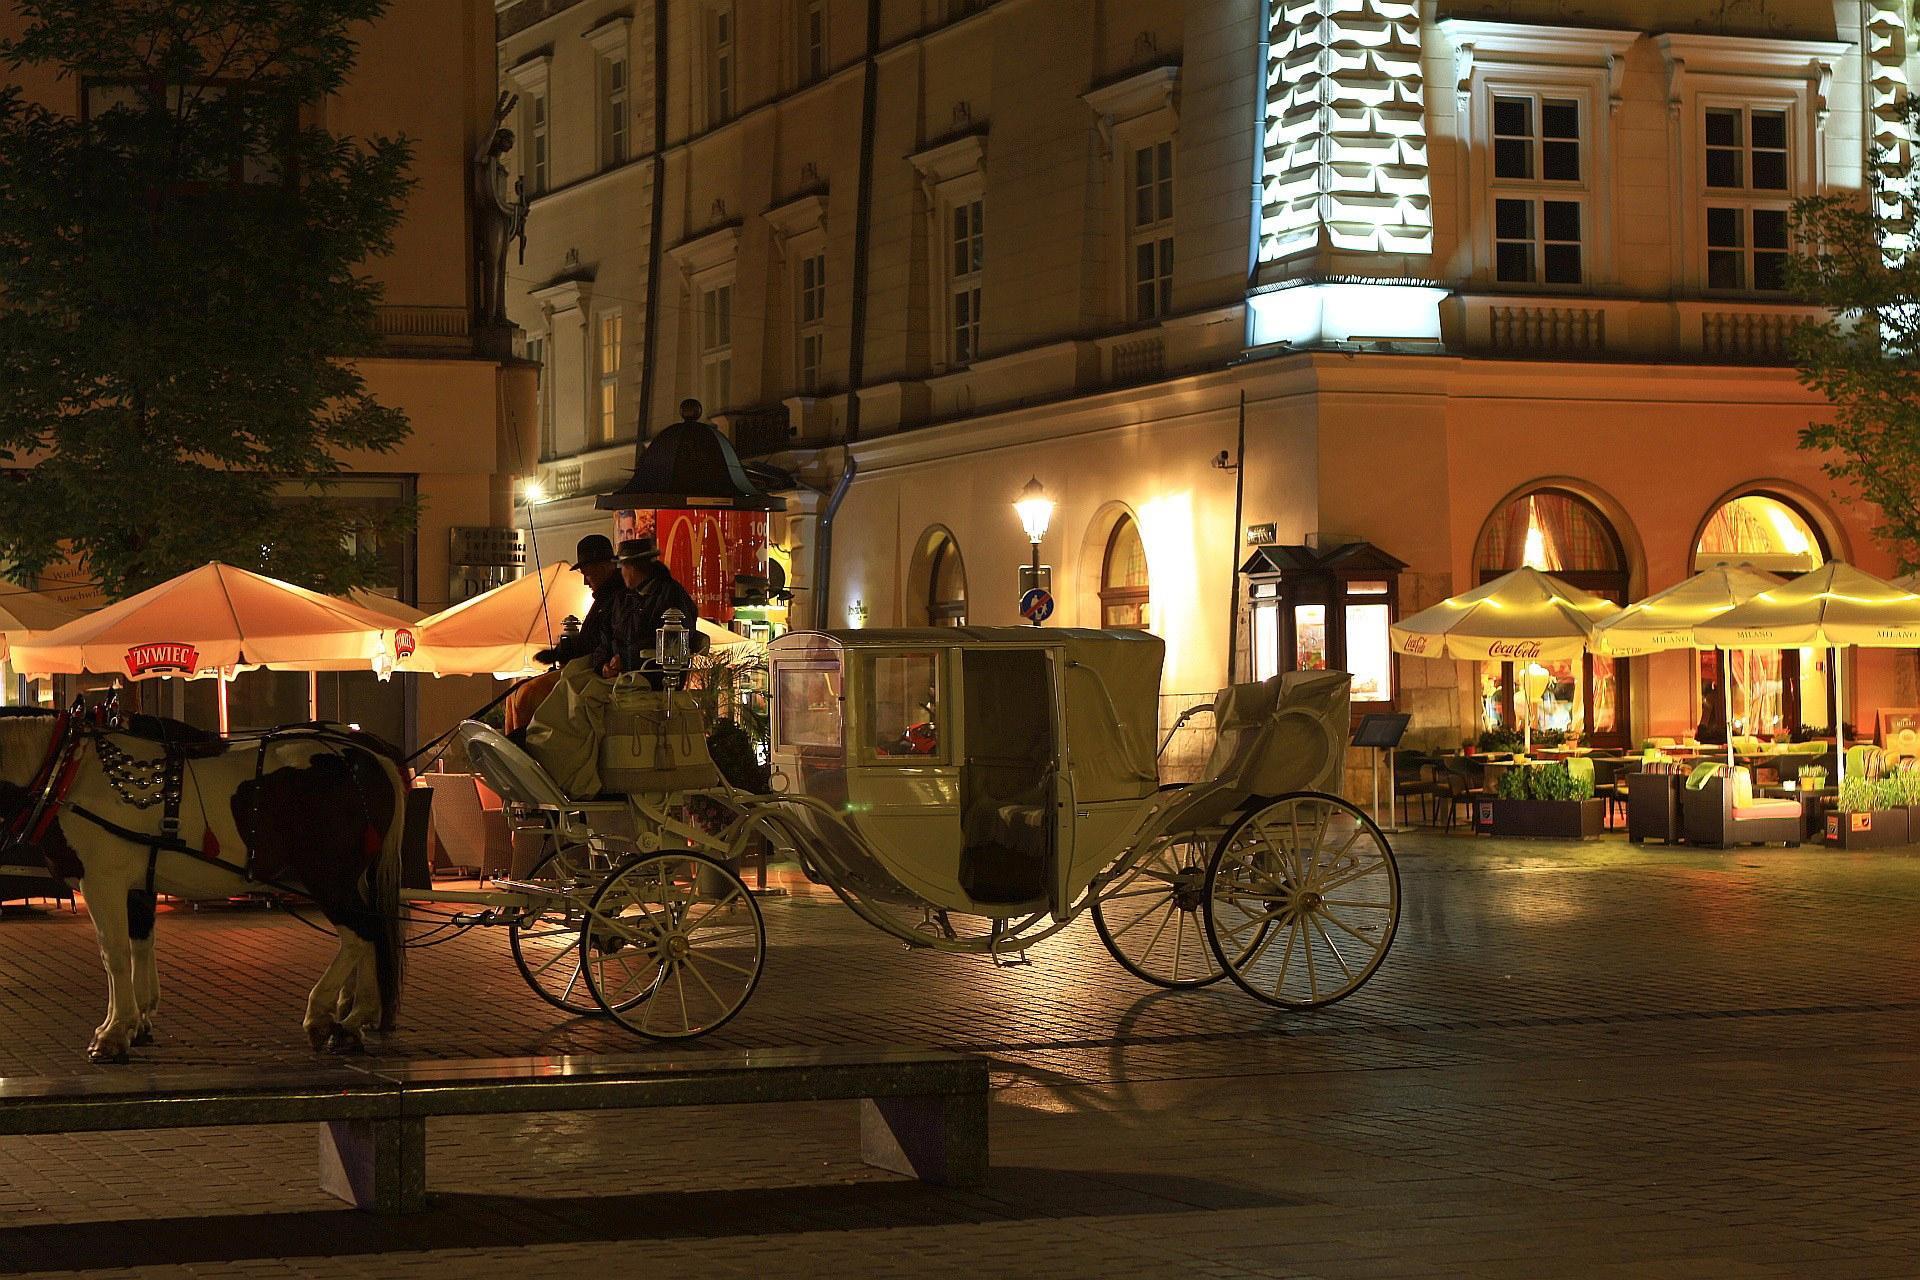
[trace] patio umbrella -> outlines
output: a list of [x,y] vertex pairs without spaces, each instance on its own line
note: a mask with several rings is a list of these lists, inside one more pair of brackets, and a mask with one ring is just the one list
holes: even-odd
[[[1595,622],[1617,610],[1616,605],[1533,568],[1521,567],[1468,592],[1449,598],[1390,627],[1393,650],[1406,655],[1464,660],[1512,660],[1521,664],[1524,684],[1525,666],[1536,660],[1575,657],[1587,651]],[[1530,751],[1530,716],[1523,719],[1524,746]]]
[[12,647],[11,660],[17,669],[35,674],[116,674],[131,679],[171,676],[220,675],[217,698],[220,732],[228,729],[225,677],[244,667],[305,671],[374,669],[390,657],[385,635],[394,621],[342,600],[214,561]]
[[[1744,565],[1718,565],[1631,604],[1597,623],[1594,630],[1594,651],[1622,658],[1697,647],[1695,629],[1781,584],[1778,578]],[[1729,767],[1734,763],[1728,672],[1722,670],[1720,682],[1727,724],[1727,754]]]
[[26,588],[0,588],[0,642],[0,656],[5,656],[13,645],[29,640],[34,633],[49,631],[83,616],[82,611],[60,601]]
[[563,617],[584,618],[593,600],[585,581],[562,560],[428,616],[411,627],[414,648],[395,663],[398,670],[445,675],[496,675],[502,678],[540,670],[532,655],[557,643]]
[[[1746,603],[1694,628],[1701,647],[1746,648],[1909,648],[1920,644],[1920,595],[1837,561],[1760,593]],[[1844,783],[1845,754],[1842,673],[1837,657],[1834,664],[1835,691],[1836,783]]]
[[356,587],[349,589],[344,598],[350,603],[375,613],[387,616],[403,624],[411,624],[419,621],[426,616],[426,612],[402,601],[364,587]]

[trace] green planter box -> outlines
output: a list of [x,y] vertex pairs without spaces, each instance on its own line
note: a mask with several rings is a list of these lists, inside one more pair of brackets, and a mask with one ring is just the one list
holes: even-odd
[[1826,814],[1825,842],[1832,847],[1847,849],[1866,849],[1895,847],[1909,843],[1909,810],[1903,808],[1859,813],[1844,813],[1833,809]]
[[1486,802],[1492,806],[1491,835],[1500,838],[1541,839],[1576,839],[1598,837],[1604,833],[1605,801],[1598,797],[1575,801],[1520,800],[1496,798]]

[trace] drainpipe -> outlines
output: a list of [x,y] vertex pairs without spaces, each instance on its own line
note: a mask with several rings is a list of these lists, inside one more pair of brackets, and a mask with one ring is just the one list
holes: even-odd
[[880,0],[868,0],[860,150],[856,195],[850,318],[850,347],[847,372],[847,405],[841,473],[823,511],[817,516],[814,541],[813,622],[816,629],[826,626],[832,580],[832,538],[834,518],[859,468],[849,446],[859,438],[867,317],[868,265],[877,114],[877,56],[880,34]]
[[648,284],[638,400],[638,418],[635,448],[636,466],[648,440],[647,424],[651,417],[655,375],[662,252],[662,226],[664,215],[664,168],[667,145],[668,81],[670,65],[667,37],[669,0],[656,0],[654,7],[654,146],[647,278]]

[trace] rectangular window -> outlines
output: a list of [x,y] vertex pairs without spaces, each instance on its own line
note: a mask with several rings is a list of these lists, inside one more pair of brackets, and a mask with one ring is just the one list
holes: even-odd
[[712,9],[710,20],[709,97],[710,121],[716,123],[732,118],[735,110],[735,79],[734,14],[730,4]]
[[1581,243],[1581,203],[1574,201],[1500,198],[1495,201],[1495,255],[1496,277],[1500,282],[1576,285],[1582,282]]
[[597,415],[597,440],[601,443],[612,442],[617,436],[617,391],[623,353],[623,327],[621,313],[615,309],[601,313],[599,324],[598,362],[599,378],[599,401]]
[[800,41],[802,81],[809,83],[821,79],[827,74],[828,64],[826,21],[826,0],[806,0],[802,7]]
[[1131,279],[1133,318],[1139,322],[1165,317],[1172,310],[1172,276],[1174,251],[1172,142],[1163,141],[1134,150],[1130,208]]
[[876,657],[872,658],[872,707],[868,738],[871,754],[877,757],[938,757],[939,654],[934,651],[922,651]]
[[550,130],[548,96],[543,92],[528,93],[525,98],[528,126],[525,179],[531,193],[539,194],[549,190],[550,170]]
[[629,158],[628,58],[623,54],[603,59],[603,91],[602,166],[618,165]]
[[838,667],[796,667],[784,665],[776,669],[774,705],[777,719],[775,748],[838,755],[842,749],[841,676]]
[[970,364],[978,355],[980,339],[981,279],[984,261],[983,201],[977,200],[953,206],[950,241],[950,308],[951,362],[958,365]]
[[1585,202],[1580,191],[1588,168],[1583,152],[1583,109],[1580,99],[1528,93],[1499,93],[1491,99],[1494,277],[1503,284],[1574,286],[1584,283]]
[[1785,290],[1789,243],[1790,164],[1788,114],[1785,110],[1734,106],[1706,108],[1703,123],[1707,287],[1712,290],[1777,292]]
[[708,414],[718,412],[729,406],[732,398],[731,379],[731,310],[732,284],[728,283],[703,291],[701,295],[700,326],[701,394]]
[[797,380],[800,391],[810,394],[818,390],[824,349],[825,329],[825,254],[819,251],[800,260],[796,292]]
[[1348,603],[1345,607],[1345,629],[1346,668],[1351,675],[1351,699],[1356,702],[1388,702],[1393,700],[1392,661],[1390,638],[1390,605],[1383,603]]

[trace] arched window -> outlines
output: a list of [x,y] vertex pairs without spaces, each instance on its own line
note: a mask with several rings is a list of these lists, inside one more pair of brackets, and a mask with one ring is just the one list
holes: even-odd
[[[1519,496],[1494,513],[1482,531],[1475,561],[1482,584],[1523,565],[1546,572],[1573,586],[1624,605],[1627,599],[1628,577],[1624,547],[1610,521],[1587,499],[1570,491],[1545,486]],[[1534,740],[1558,733],[1579,741],[1603,745],[1625,745],[1630,728],[1625,668],[1614,658],[1590,656],[1524,663],[1524,672],[1512,662],[1481,662],[1479,691],[1482,728],[1519,727],[1523,717],[1530,721]]]
[[964,565],[960,551],[952,537],[943,530],[935,530],[929,551],[928,589],[925,604],[928,625],[960,627],[967,623],[967,585]]
[[[1726,732],[1737,736],[1786,737],[1803,727],[1830,729],[1831,679],[1825,650],[1703,650],[1699,655],[1700,730],[1706,738],[1723,740]],[[1831,555],[1822,530],[1797,503],[1779,494],[1754,490],[1720,503],[1701,528],[1692,557],[1696,571],[1737,563],[1787,578],[1821,567]]]
[[1129,516],[1123,515],[1110,533],[1103,559],[1100,592],[1102,627],[1112,629],[1147,629],[1150,624],[1149,582],[1147,559],[1137,523]]

